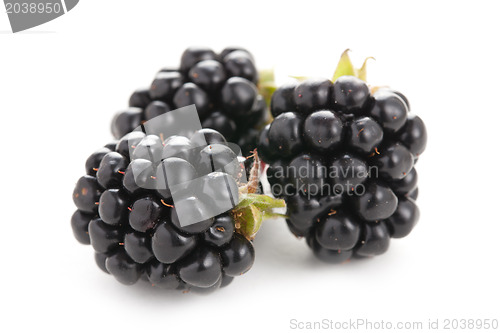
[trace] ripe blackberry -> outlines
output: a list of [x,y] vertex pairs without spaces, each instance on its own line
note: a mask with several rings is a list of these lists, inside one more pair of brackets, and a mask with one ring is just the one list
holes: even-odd
[[348,56],[344,52],[333,81],[325,79],[310,79],[286,85],[276,90],[271,99],[271,112],[275,119],[262,131],[259,141],[259,151],[264,161],[268,164],[267,175],[273,194],[287,201],[287,223],[290,230],[298,237],[305,237],[316,257],[327,262],[342,262],[352,257],[364,257],[382,254],[388,249],[390,238],[399,238],[407,236],[418,221],[419,211],[415,201],[417,194],[417,173],[414,165],[425,148],[427,137],[425,126],[419,117],[409,112],[409,103],[405,96],[398,92],[387,89],[371,89],[365,82],[365,64],[358,72],[353,68]]
[[136,90],[129,99],[129,108],[116,114],[112,121],[111,130],[117,140],[134,129],[143,122],[170,111],[188,105],[195,104],[202,123],[202,127],[214,129],[222,134],[228,141],[238,143],[242,148],[243,154],[248,154],[256,147],[259,131],[269,120],[269,115],[264,97],[260,95],[256,86],[259,81],[259,75],[255,66],[253,56],[245,49],[232,47],[226,48],[219,55],[207,48],[201,47],[192,47],[185,50],[181,58],[179,68],[163,69],[157,73],[150,87]]
[[[160,288],[207,292],[228,285],[233,278],[248,271],[253,264],[255,252],[251,241],[265,217],[275,216],[271,210],[275,207],[284,207],[284,201],[257,194],[259,160],[257,156],[248,176],[250,180],[247,184],[241,183],[246,163],[230,147],[223,136],[214,130],[203,129],[196,132],[190,137],[172,136],[163,141],[157,136],[134,131],[122,137],[118,143],[109,145],[97,151],[88,158],[86,164],[87,174],[78,180],[73,195],[73,199],[78,209],[71,218],[71,225],[76,239],[83,244],[91,244],[95,252],[96,263],[103,271],[112,274],[119,282],[129,285],[143,279]],[[222,207],[223,200],[232,201],[233,208],[218,213],[215,217],[203,218],[216,207]],[[199,222],[187,226],[181,221],[187,217]]]

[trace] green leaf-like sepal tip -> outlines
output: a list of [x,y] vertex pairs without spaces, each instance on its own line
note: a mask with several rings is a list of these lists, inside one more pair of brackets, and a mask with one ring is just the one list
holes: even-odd
[[348,54],[350,50],[348,49],[343,52],[341,56],[333,77],[332,82],[334,82],[340,77],[346,75],[354,76],[366,82],[367,80],[367,71],[366,66],[369,59],[375,59],[372,57],[367,57],[364,62],[361,68],[355,68],[352,63]]
[[292,75],[288,76],[300,82],[304,81],[310,78],[306,76],[290,76]]
[[259,71],[259,78],[258,89],[260,94],[262,95],[266,102],[266,105],[270,105],[271,98],[274,92],[276,91],[277,87],[275,82],[274,69],[270,69],[266,70],[263,70]]
[[272,218],[283,217],[287,217],[282,214],[275,213],[273,210],[276,208],[282,208],[286,206],[285,201],[281,199],[277,199],[261,194],[257,194],[260,162],[257,154],[257,150],[254,150],[253,155],[254,161],[250,173],[248,183],[239,188],[240,203],[231,211],[235,223],[235,231],[252,241],[262,224],[263,220]]
[[267,219],[281,217],[286,217],[285,215],[273,212],[274,208],[280,208],[285,207],[285,201],[281,199],[275,199],[266,195],[250,193],[246,194],[243,194],[243,198],[237,206],[232,211],[233,217],[235,221],[235,225],[236,231],[246,237],[247,239],[252,240],[260,228],[264,219]]

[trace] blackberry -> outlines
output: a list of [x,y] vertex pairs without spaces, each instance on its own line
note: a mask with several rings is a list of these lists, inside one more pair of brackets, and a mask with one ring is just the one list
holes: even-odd
[[[284,201],[257,194],[259,158],[255,155],[253,167],[249,169],[249,183],[242,183],[246,160],[235,152],[220,133],[209,129],[201,129],[190,137],[172,136],[163,140],[156,136],[134,131],[122,137],[118,143],[108,145],[92,154],[86,161],[86,175],[79,179],[74,190],[73,199],[78,209],[71,218],[71,224],[75,238],[83,244],[90,244],[94,249],[96,263],[101,270],[112,275],[121,283],[131,285],[142,279],[159,288],[201,292],[208,292],[227,285],[237,276],[247,272],[254,262],[255,252],[251,241],[265,217],[273,217],[273,207],[284,207]],[[233,201],[230,209],[219,212],[213,217],[213,206],[220,207],[223,200]],[[187,218],[196,219],[197,223],[186,225],[182,222]]]
[[425,149],[427,138],[425,126],[419,117],[409,112],[409,104],[407,98],[399,92],[387,89],[370,88],[365,82],[365,65],[359,70],[354,70],[346,52],[341,59],[333,81],[325,79],[309,79],[285,85],[277,89],[271,99],[271,113],[275,118],[261,133],[259,140],[259,151],[262,158],[268,165],[267,176],[274,196],[284,198],[287,203],[287,224],[292,233],[299,237],[305,237],[315,256],[326,262],[342,262],[352,257],[367,257],[382,254],[388,249],[390,238],[399,238],[407,236],[418,221],[419,211],[415,201],[418,194],[415,164],[419,156]]
[[243,153],[247,155],[257,146],[259,131],[270,119],[265,100],[258,90],[259,74],[256,69],[253,57],[247,50],[236,47],[228,47],[218,54],[208,48],[202,47],[190,47],[184,51],[178,68],[163,69],[158,72],[149,88],[142,88],[137,90],[130,96],[128,109],[117,113],[113,119],[111,127],[114,137],[118,139],[135,129],[143,122],[170,111],[188,105],[195,104],[203,127],[213,129],[221,133],[228,141],[238,143],[242,148]]

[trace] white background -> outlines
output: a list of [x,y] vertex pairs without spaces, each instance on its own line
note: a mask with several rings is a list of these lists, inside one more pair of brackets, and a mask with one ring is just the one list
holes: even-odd
[[[499,91],[500,64],[498,2],[350,1],[268,1],[226,2],[85,0],[62,18],[22,33],[11,34],[6,13],[0,13],[1,200],[1,331],[150,332],[226,332],[289,331],[291,318],[301,321],[365,319],[376,321],[424,321],[424,328],[429,318],[499,318],[499,233]],[[369,82],[376,85],[390,85],[408,95],[413,110],[425,120],[429,134],[428,148],[419,161],[421,221],[412,234],[405,239],[393,241],[389,253],[373,259],[332,266],[316,262],[303,240],[298,241],[288,232],[283,221],[267,221],[254,243],[257,257],[253,269],[226,288],[207,296],[166,292],[140,284],[128,288],[96,268],[91,248],[77,243],[73,238],[69,221],[74,208],[71,197],[74,184],[84,172],[85,157],[110,140],[109,123],[114,112],[125,107],[130,93],[137,87],[148,84],[161,66],[176,65],[185,47],[199,44],[221,50],[225,45],[241,45],[252,51],[260,68],[275,67],[282,80],[286,74],[331,77],[341,51],[350,47],[355,62],[369,55],[378,59],[369,64]]]

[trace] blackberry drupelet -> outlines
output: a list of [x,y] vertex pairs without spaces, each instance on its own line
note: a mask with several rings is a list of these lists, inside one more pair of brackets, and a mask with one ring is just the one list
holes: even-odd
[[117,113],[113,119],[111,127],[113,135],[118,139],[135,129],[143,122],[170,111],[188,105],[195,104],[203,127],[218,130],[228,141],[238,143],[246,156],[257,146],[259,131],[270,119],[265,100],[259,93],[256,86],[259,80],[259,76],[255,66],[253,56],[245,49],[234,47],[226,48],[219,54],[206,47],[190,47],[184,51],[179,68],[162,69],[158,72],[149,88],[135,90],[129,100],[129,109]]
[[[202,292],[207,292],[229,284],[233,278],[246,272],[252,267],[255,255],[251,240],[264,217],[272,216],[272,207],[284,207],[284,202],[254,193],[258,185],[256,169],[259,162],[257,157],[246,185],[241,183],[241,174],[245,172],[245,163],[229,146],[223,136],[214,130],[203,129],[198,131],[191,137],[172,136],[163,141],[157,136],[135,131],[126,135],[117,143],[98,150],[87,159],[86,166],[87,175],[80,178],[75,188],[73,197],[77,210],[71,218],[72,229],[77,240],[84,244],[91,244],[95,252],[96,263],[103,271],[111,274],[121,283],[131,285],[143,278],[158,288]],[[207,216],[208,205],[214,200],[234,200],[237,206],[218,215],[187,226],[182,226],[178,214]],[[179,184],[186,187],[186,191],[177,191],[175,203],[172,197],[174,187]],[[188,212],[181,210],[188,203],[190,208]],[[252,204],[261,201],[260,210]]]
[[370,88],[365,82],[365,65],[358,71],[354,70],[346,53],[344,53],[333,81],[326,79],[310,79],[285,85],[277,89],[271,98],[271,113],[275,117],[272,123],[264,128],[259,139],[259,154],[268,165],[267,176],[274,196],[284,198],[287,203],[287,224],[292,233],[299,237],[305,237],[309,246],[320,260],[335,263],[342,262],[352,257],[368,257],[384,253],[389,247],[390,238],[400,238],[408,235],[419,219],[419,211],[415,201],[417,194],[417,173],[414,165],[426,146],[427,136],[424,124],[419,117],[409,112],[409,103],[405,96],[398,92],[387,89]]

